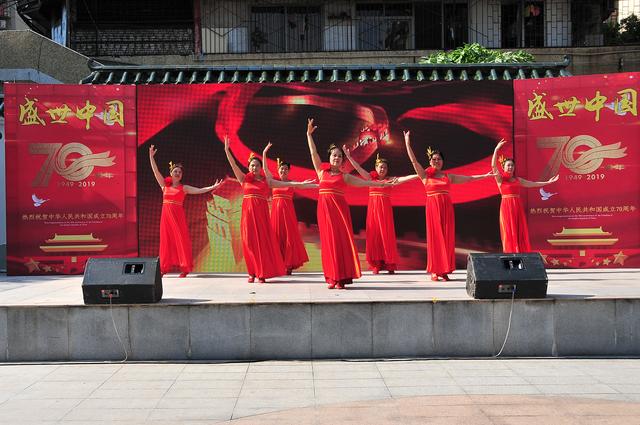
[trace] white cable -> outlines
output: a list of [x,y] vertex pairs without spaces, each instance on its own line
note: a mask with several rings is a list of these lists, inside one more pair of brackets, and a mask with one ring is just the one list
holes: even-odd
[[511,324],[512,316],[514,302],[516,289],[516,285],[514,285],[512,293],[511,305],[510,310],[508,322],[508,325],[505,337],[501,348],[497,354],[493,357],[499,357],[503,351],[507,342],[509,334]]
[[127,361],[128,357],[128,353],[125,345],[119,334],[115,321],[113,313],[112,295],[110,292],[109,297],[109,301],[111,317],[114,328],[117,338],[121,345],[125,355],[124,359],[119,362],[123,363]]

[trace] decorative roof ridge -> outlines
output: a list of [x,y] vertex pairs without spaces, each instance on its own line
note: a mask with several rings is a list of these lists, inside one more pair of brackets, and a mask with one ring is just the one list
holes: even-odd
[[200,71],[204,72],[209,71],[219,72],[224,71],[254,72],[269,71],[279,71],[283,72],[298,71],[339,70],[337,71],[358,70],[371,71],[380,70],[385,71],[403,69],[415,70],[436,69],[503,69],[507,68],[530,69],[552,69],[557,70],[564,69],[571,64],[571,58],[566,54],[561,62],[485,63],[455,64],[456,63],[434,64],[404,63],[396,64],[326,64],[304,65],[253,65],[249,66],[243,65],[198,65],[194,64],[186,65],[132,65],[128,64],[116,65],[106,65],[94,60],[89,60],[88,67],[93,72],[136,71],[157,72]]

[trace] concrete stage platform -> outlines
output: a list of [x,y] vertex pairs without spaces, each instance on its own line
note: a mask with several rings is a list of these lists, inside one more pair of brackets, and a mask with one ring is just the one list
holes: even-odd
[[[501,349],[507,328],[511,300],[473,300],[465,292],[466,272],[457,271],[450,282],[431,282],[423,271],[404,271],[393,275],[368,273],[346,290],[328,290],[319,273],[302,273],[276,279],[266,284],[247,283],[244,275],[218,274],[193,274],[183,280],[172,274],[163,278],[164,296],[160,304],[113,306],[83,306],[81,286],[82,276],[30,277],[0,276],[0,361],[103,360],[118,360],[124,357],[123,348],[116,335],[111,314],[131,360],[231,360],[406,357],[491,357]],[[583,270],[548,270],[549,286],[547,299],[515,300],[509,337],[502,356],[640,356],[640,271],[628,269],[608,270]]]

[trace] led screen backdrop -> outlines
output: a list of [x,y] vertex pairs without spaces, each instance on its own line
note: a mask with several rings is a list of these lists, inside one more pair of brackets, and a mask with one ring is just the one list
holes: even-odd
[[637,94],[639,73],[581,76],[535,80],[520,80],[515,82],[516,110],[515,131],[517,170],[525,178],[545,180],[556,174],[560,175],[559,181],[540,190],[528,190],[528,216],[532,249],[541,251],[549,267],[640,267],[640,191],[637,186],[640,181],[640,123],[638,115]]
[[90,257],[120,257],[137,255],[136,214],[136,117],[135,86],[97,86],[17,84],[5,84],[6,151],[8,274],[83,274],[85,261]]
[[[377,153],[390,160],[390,174],[399,176],[413,173],[404,145],[402,131],[411,130],[413,148],[423,165],[428,165],[425,153],[427,146],[443,150],[447,172],[463,174],[481,174],[490,170],[490,158],[497,140],[512,136],[513,86],[509,81],[482,81],[478,82],[287,84],[235,84],[138,86],[138,174],[140,255],[145,256],[157,255],[162,194],[149,167],[148,148],[152,143],[158,148],[157,161],[164,174],[168,174],[168,161],[181,162],[185,165],[184,183],[196,186],[210,185],[216,178],[227,178],[225,184],[213,195],[188,196],[185,204],[197,271],[244,271],[239,229],[241,197],[241,186],[235,181],[224,154],[223,136],[229,134],[232,151],[241,165],[245,165],[250,153],[260,154],[268,141],[273,142],[268,167],[276,174],[275,162],[278,157],[291,163],[291,179],[315,178],[305,136],[307,117],[314,117],[319,128],[314,135],[322,156],[331,143],[352,146],[353,157],[368,170],[372,171]],[[455,205],[458,267],[463,267],[468,251],[498,251],[500,247],[498,222],[499,200],[494,179],[453,186],[452,195]],[[423,269],[426,264],[424,189],[418,180],[394,188],[393,200],[398,241],[400,269]],[[317,190],[298,190],[295,201],[300,227],[310,258],[303,270],[320,271],[319,238],[316,217]],[[356,240],[364,263],[367,189],[351,188],[347,194],[353,217]]]

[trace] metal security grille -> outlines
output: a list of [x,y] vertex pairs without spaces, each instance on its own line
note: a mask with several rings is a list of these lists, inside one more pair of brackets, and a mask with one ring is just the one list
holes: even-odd
[[619,19],[616,14],[619,3],[633,0],[327,0],[198,0],[186,2],[140,0],[135,2],[125,1],[71,0],[71,47],[90,56],[180,54],[288,53],[345,51],[396,51],[420,49],[452,49],[467,43],[477,42],[488,48],[520,48],[598,46],[617,42],[610,29]]

